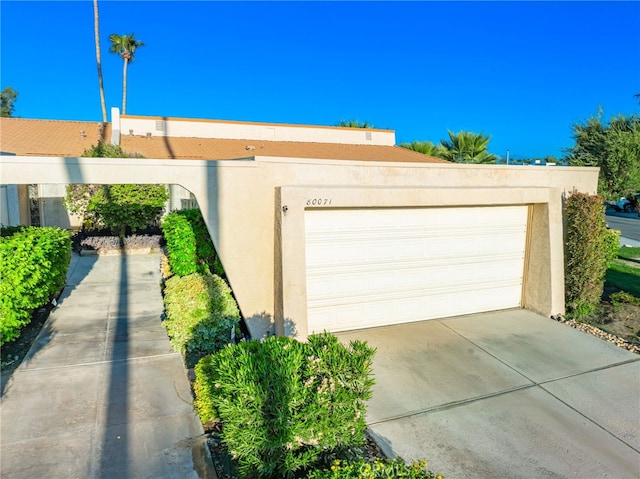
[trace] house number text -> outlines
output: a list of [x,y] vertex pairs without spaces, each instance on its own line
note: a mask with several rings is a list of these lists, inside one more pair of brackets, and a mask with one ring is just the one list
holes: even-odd
[[331,205],[332,201],[332,199],[328,198],[315,198],[313,199],[307,199],[306,204],[308,206],[322,206]]

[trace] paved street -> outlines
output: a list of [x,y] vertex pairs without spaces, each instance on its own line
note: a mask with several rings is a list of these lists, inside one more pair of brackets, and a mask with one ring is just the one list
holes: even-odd
[[606,221],[609,228],[621,231],[621,236],[634,242],[638,242],[638,244],[632,244],[632,246],[640,246],[640,218],[637,213],[619,213],[609,210],[606,214]]

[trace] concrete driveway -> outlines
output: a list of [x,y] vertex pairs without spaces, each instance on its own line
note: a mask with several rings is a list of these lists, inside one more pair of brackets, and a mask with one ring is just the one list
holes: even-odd
[[363,339],[378,349],[374,361],[375,386],[367,417],[370,430],[385,452],[409,460],[428,458],[431,469],[445,475],[448,479],[491,478],[640,478],[640,357],[578,330],[524,310],[505,311],[349,332],[337,334],[342,340]]

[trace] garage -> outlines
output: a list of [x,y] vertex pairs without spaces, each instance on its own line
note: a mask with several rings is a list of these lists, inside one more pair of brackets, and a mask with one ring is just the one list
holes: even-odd
[[522,298],[529,207],[525,205],[507,206],[327,209],[308,209],[304,211],[307,311],[309,332],[342,331],[520,307]]

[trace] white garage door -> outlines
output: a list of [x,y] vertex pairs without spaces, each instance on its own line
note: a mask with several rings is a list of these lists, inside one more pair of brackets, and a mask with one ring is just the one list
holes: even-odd
[[528,210],[526,206],[485,207],[306,210],[305,215],[308,322],[310,332],[349,330],[518,307],[521,303]]

